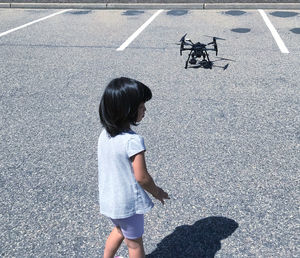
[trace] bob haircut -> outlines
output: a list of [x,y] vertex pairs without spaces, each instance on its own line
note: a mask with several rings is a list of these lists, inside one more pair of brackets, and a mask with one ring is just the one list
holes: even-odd
[[124,77],[120,77],[112,80],[107,86],[102,96],[99,107],[99,111],[100,119],[101,123],[108,133],[113,137],[121,133],[130,129],[130,125],[137,125],[138,112],[138,108],[140,104],[150,100],[152,97],[152,92],[147,86],[140,82],[136,80]]

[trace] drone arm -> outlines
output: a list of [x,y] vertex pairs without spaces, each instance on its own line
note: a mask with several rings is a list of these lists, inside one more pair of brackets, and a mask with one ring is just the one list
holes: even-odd
[[[193,49],[192,48],[192,45],[191,44],[184,41],[182,41],[180,45],[180,55],[182,55],[182,51],[189,50]],[[183,47],[186,46],[184,45],[191,46],[191,48],[187,48]]]
[[184,46],[193,47],[193,45],[189,43],[185,42],[183,44],[183,48]]
[[192,50],[194,48],[184,48],[183,46],[182,50]]
[[216,47],[214,48],[206,48],[206,51],[215,51],[217,56],[218,52],[218,48]]
[[213,48],[206,48],[207,51],[215,51],[215,49]]

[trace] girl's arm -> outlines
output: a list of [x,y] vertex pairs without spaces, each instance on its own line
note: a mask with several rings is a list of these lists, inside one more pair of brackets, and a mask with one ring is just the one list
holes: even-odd
[[147,171],[145,159],[144,154],[144,152],[140,152],[131,158],[133,168],[134,172],[134,175],[137,181],[143,188],[144,189],[151,194],[157,199],[161,201],[164,205],[164,199],[169,199],[169,195],[165,192],[155,184],[151,176]]

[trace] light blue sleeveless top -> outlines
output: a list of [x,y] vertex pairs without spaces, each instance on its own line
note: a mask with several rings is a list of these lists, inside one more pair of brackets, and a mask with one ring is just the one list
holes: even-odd
[[113,219],[127,218],[135,214],[143,214],[149,211],[154,205],[148,195],[135,179],[130,158],[136,154],[146,150],[143,138],[132,131],[125,132],[114,137],[110,136],[104,128],[99,137],[98,144],[98,175],[99,191],[100,213]]

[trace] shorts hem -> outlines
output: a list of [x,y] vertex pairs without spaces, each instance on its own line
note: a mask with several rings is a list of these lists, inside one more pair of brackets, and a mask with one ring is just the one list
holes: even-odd
[[124,236],[126,239],[133,240],[141,238],[143,236],[144,232],[143,233],[141,236],[137,237],[128,237]]

